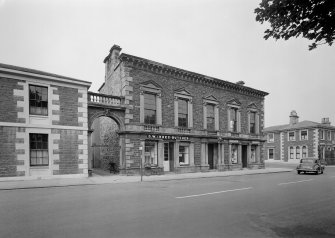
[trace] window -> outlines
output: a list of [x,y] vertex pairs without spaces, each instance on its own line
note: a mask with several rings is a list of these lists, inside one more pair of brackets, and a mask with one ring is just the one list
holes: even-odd
[[308,135],[307,132],[308,134],[307,130],[304,130],[300,132],[300,139],[303,140],[307,140],[308,139]]
[[250,129],[250,133],[255,134],[256,132],[256,113],[254,112],[250,112],[249,115],[250,119],[250,123],[249,127]]
[[216,130],[215,129],[215,105],[211,104],[207,104],[206,106],[207,112],[207,130],[212,131]]
[[250,162],[253,163],[257,162],[256,161],[256,146],[252,145],[251,148]]
[[268,136],[268,142],[274,142],[274,133],[269,133]]
[[289,132],[288,135],[288,140],[291,141],[295,141],[295,132]]
[[274,159],[274,149],[270,148],[269,150],[268,148],[268,158],[270,159]]
[[48,88],[46,87],[42,87],[33,85],[29,85],[29,105],[30,105],[29,109],[29,113],[33,115],[38,115],[47,116],[48,114]]
[[306,158],[307,156],[307,147],[306,146],[302,146],[302,158]]
[[179,145],[179,162],[182,166],[183,165],[189,164],[189,146],[181,145]]
[[300,159],[300,148],[298,145],[296,148],[296,159]]
[[231,160],[232,164],[237,164],[238,162],[238,145],[233,145],[235,144],[231,145]]
[[188,100],[183,99],[179,98],[178,101],[178,126],[181,127],[188,127]]
[[48,145],[48,134],[29,134],[30,144],[30,166],[48,166],[49,164]]
[[157,143],[153,141],[146,141],[145,144],[145,164],[153,165],[157,165]]
[[156,124],[156,95],[154,94],[144,93],[144,123],[147,124]]
[[236,108],[230,108],[229,111],[230,109],[230,113],[229,126],[230,124],[229,129],[230,131],[237,132],[237,119],[238,109]]
[[325,139],[325,131],[324,130],[320,130],[320,139],[323,140]]
[[294,149],[295,148],[291,147],[289,149],[289,157],[290,159],[294,159]]
[[331,131],[327,131],[327,140],[331,140]]

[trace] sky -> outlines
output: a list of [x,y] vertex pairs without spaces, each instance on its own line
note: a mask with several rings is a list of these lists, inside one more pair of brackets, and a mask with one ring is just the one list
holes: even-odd
[[321,118],[328,117],[335,126],[334,90],[335,86],[335,46],[323,45],[312,51],[308,50],[309,41],[301,38],[293,38],[287,41],[264,40],[263,36],[267,25],[255,21],[254,10],[262,0],[88,0],[0,0],[0,63],[30,68],[92,82],[91,91],[96,92],[104,81],[104,66],[103,61],[113,44],[117,44],[122,48],[122,52],[231,82],[244,81],[246,86],[270,93],[265,98],[265,126],[288,124],[290,111],[296,110],[301,120],[321,122]]

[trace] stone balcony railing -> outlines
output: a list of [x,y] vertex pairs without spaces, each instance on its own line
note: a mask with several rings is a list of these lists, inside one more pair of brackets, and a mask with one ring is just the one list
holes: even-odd
[[88,92],[88,103],[99,104],[103,105],[116,106],[120,106],[124,104],[124,98],[122,97],[110,95],[100,94],[101,93]]

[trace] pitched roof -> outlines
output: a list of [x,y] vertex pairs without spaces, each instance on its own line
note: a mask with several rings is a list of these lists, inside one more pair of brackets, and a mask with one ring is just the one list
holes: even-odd
[[320,123],[315,122],[306,120],[299,122],[293,125],[288,124],[275,126],[268,127],[264,128],[264,132],[275,131],[280,131],[297,129],[304,128],[320,127],[320,126],[328,128],[335,128],[334,126],[327,125]]

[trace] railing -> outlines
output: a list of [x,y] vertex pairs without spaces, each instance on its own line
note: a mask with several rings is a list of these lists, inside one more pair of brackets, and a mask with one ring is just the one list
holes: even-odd
[[144,125],[144,131],[150,131],[159,132],[160,127],[158,126]]
[[108,95],[97,93],[92,92],[88,92],[88,102],[91,103],[109,105],[121,105],[123,102],[123,98],[118,96]]
[[190,134],[191,130],[186,128],[179,128],[177,129],[178,133],[189,134]]

